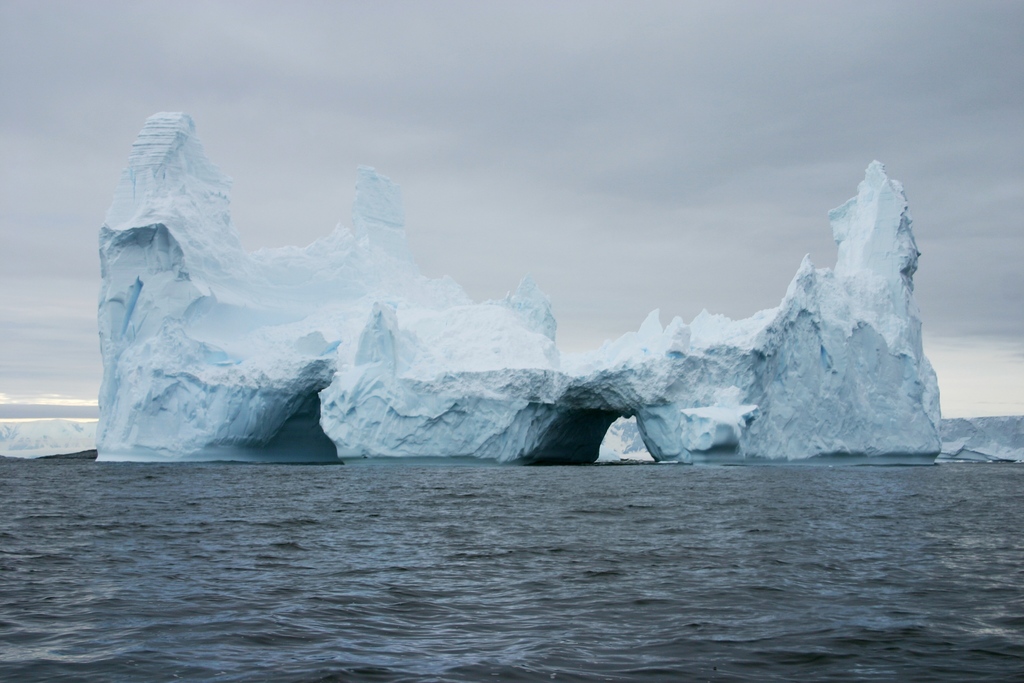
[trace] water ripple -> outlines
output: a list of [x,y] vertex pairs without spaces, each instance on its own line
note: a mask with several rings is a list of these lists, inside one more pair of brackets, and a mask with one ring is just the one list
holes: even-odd
[[567,468],[190,466],[0,461],[0,489],[6,513],[0,524],[0,680],[450,681],[877,680],[1008,680],[1024,676],[1024,538],[1017,520],[1024,468],[954,465],[929,468],[708,468],[692,467]]

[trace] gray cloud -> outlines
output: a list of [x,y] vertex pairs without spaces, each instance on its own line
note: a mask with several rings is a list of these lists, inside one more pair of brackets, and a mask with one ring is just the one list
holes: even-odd
[[[95,337],[86,345],[98,277],[95,235],[135,135],[147,116],[162,109],[192,112],[211,158],[235,178],[234,215],[247,247],[309,242],[347,219],[356,164],[371,163],[404,186],[411,244],[426,274],[450,274],[478,299],[501,296],[529,271],[554,300],[563,346],[583,349],[636,326],[651,308],[689,319],[703,307],[737,317],[777,304],[805,252],[823,267],[835,261],[825,212],[853,195],[867,163],[878,157],[906,187],[923,253],[917,288],[928,332],[949,337],[973,335],[1019,341],[1024,337],[1024,232],[1024,5],[1015,2],[697,3],[660,2],[374,3],[0,3],[0,151],[2,155],[0,285],[9,296],[0,316],[6,334],[2,382],[19,385],[54,375],[44,393],[60,393],[58,376],[98,379]],[[64,357],[25,339],[51,339],[51,330],[10,300],[26,290],[63,306],[49,321],[68,332]]]

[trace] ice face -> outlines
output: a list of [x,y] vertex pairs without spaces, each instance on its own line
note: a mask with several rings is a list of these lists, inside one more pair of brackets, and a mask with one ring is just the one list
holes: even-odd
[[938,453],[938,392],[934,374],[921,349],[920,321],[912,290],[918,255],[903,190],[877,162],[870,165],[856,197],[829,214],[840,254],[836,271],[818,270],[805,258],[779,306],[738,322],[704,312],[688,324],[676,317],[664,328],[655,310],[638,329],[587,354],[560,354],[554,343],[557,328],[549,300],[529,276],[505,299],[475,304],[450,279],[430,280],[419,274],[407,246],[399,187],[367,166],[359,168],[352,232],[342,227],[308,247],[243,252],[228,210],[229,180],[207,160],[186,114],[160,114],[149,119],[136,144],[100,237],[103,278],[99,314],[104,370],[98,437],[100,459],[181,458],[329,459],[340,456],[464,456],[526,462],[589,462],[596,459],[609,426],[621,417],[635,417],[638,434],[656,460],[755,462],[824,458],[929,461]]

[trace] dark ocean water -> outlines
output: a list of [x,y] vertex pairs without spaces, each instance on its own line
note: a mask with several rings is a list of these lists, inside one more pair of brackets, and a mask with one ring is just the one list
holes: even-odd
[[568,467],[169,465],[0,460],[0,680],[520,681],[1024,680],[1024,467],[1009,465],[948,465],[933,467]]

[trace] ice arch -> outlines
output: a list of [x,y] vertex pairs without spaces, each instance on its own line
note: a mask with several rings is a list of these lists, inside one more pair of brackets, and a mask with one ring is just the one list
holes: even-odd
[[903,188],[876,161],[869,166],[855,197],[829,214],[839,254],[835,271],[817,269],[805,258],[779,306],[738,321],[703,312],[688,324],[677,318],[663,328],[656,310],[634,331],[587,354],[561,354],[555,345],[556,325],[548,299],[528,276],[504,299],[476,304],[448,277],[433,281],[420,274],[408,249],[399,187],[370,168],[359,168],[351,230],[342,226],[308,246],[244,252],[229,211],[230,180],[207,159],[188,115],[167,112],[150,118],[137,139],[100,233],[102,283],[98,316],[104,371],[97,438],[100,459],[246,457],[312,459],[337,456],[465,456],[523,462],[588,462],[596,459],[606,429],[618,416],[635,416],[641,437],[654,458],[665,460],[789,461],[821,458],[929,461],[939,452],[937,383],[921,347],[921,324],[912,289],[918,254]]

